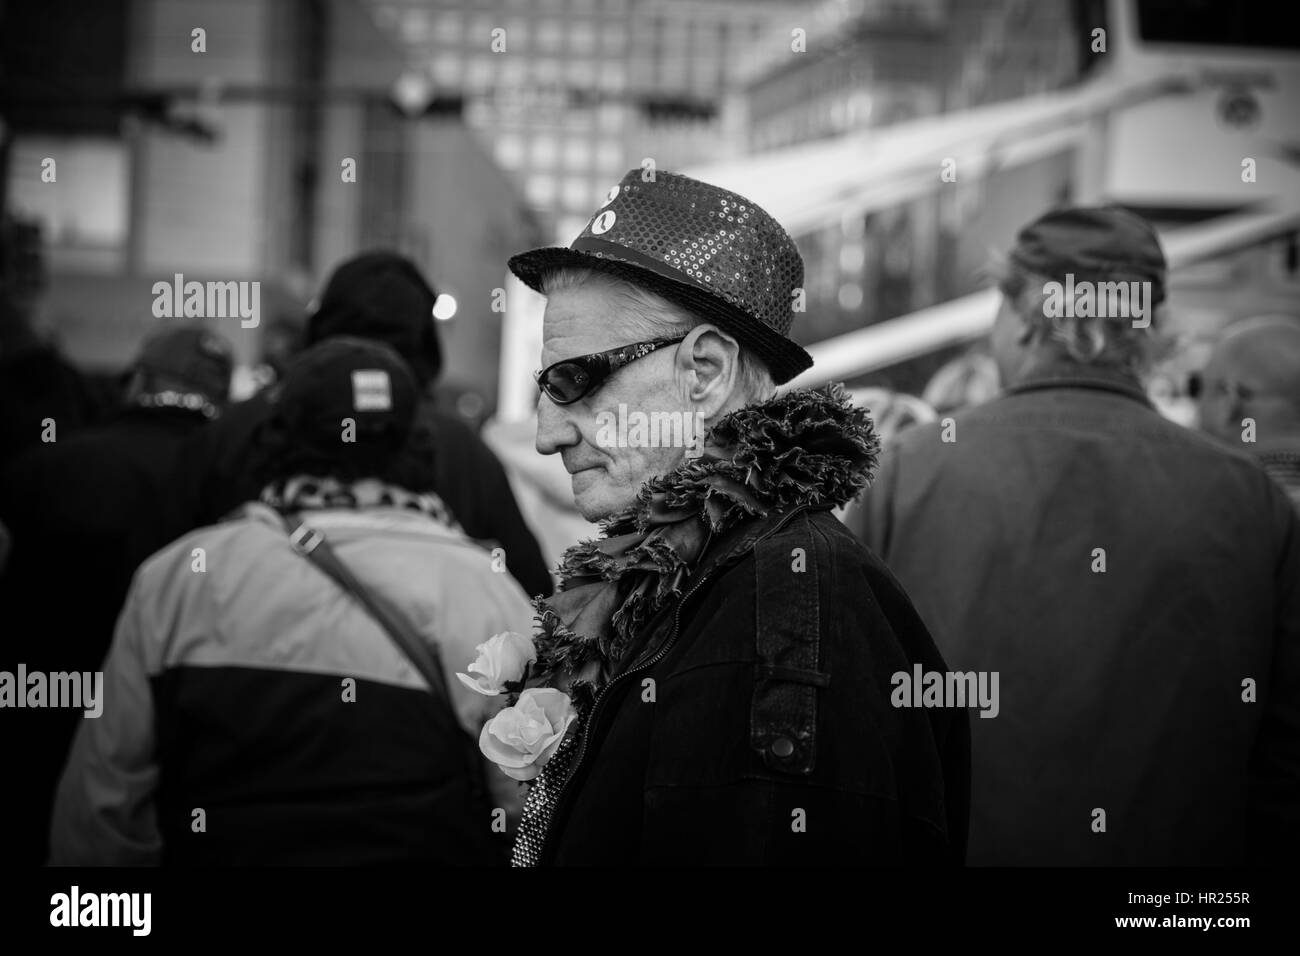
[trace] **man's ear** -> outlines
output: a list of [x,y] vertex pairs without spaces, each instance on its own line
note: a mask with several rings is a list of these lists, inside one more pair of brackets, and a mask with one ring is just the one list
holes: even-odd
[[682,342],[677,355],[678,372],[683,373],[687,391],[686,398],[708,419],[725,407],[732,396],[739,380],[739,366],[740,344],[734,337],[710,323],[694,328]]

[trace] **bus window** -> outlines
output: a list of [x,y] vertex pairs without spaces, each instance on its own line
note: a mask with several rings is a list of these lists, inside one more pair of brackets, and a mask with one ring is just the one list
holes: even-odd
[[1300,49],[1300,18],[1296,17],[1294,8],[1289,3],[1272,3],[1267,0],[1238,0],[1229,4],[1218,0],[1136,0],[1139,36],[1143,42],[1259,48]]

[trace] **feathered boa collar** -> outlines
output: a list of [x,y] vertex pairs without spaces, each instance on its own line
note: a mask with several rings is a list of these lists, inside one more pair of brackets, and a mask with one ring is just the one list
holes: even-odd
[[852,404],[842,386],[834,384],[818,389],[799,389],[725,415],[705,436],[703,454],[644,484],[634,505],[602,522],[601,537],[569,547],[561,560],[559,590],[551,598],[536,598],[538,658],[528,682],[566,689],[582,712],[650,618],[679,595],[713,535],[723,533],[752,517],[805,505],[848,503],[866,486],[877,459],[880,444],[866,410]]

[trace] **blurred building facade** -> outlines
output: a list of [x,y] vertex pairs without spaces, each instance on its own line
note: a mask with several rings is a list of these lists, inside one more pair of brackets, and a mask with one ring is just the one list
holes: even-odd
[[579,231],[607,190],[627,170],[652,159],[658,168],[676,169],[708,158],[744,152],[744,125],[726,123],[723,107],[726,97],[740,91],[758,47],[778,23],[796,23],[810,4],[779,0],[369,0],[376,22],[403,44],[416,83],[427,83],[429,92],[463,99],[465,122],[482,136],[500,166],[515,178],[531,206],[565,243]]
[[[804,18],[808,25],[803,50],[793,50],[789,29],[761,47],[766,55],[752,64],[741,105],[751,154],[758,156],[864,134],[917,120],[1062,88],[1078,81],[1081,71],[1071,0],[917,0],[913,2],[821,0]],[[1015,189],[1063,197],[1068,190],[1069,163],[1058,157],[966,185],[962,175],[948,188],[887,205],[862,215],[849,214],[796,237],[806,264],[806,313],[796,325],[802,342],[816,342],[973,291],[981,281],[978,267],[1018,214],[1018,204],[1005,202]],[[925,380],[950,355],[937,354],[872,380],[919,392]],[[941,172],[937,156],[933,176],[937,183]],[[1025,179],[1043,180],[1026,189]],[[996,223],[1006,209],[1007,224]]]
[[[847,0],[823,0],[800,19],[809,26],[800,48],[792,46],[785,22],[772,28],[787,45],[763,42],[739,105],[751,159],[700,164],[688,171],[746,193],[791,223],[806,264],[806,313],[795,325],[796,338],[809,345],[960,298],[981,288],[992,255],[1009,247],[1018,228],[1055,205],[1114,201],[1140,212],[1166,232],[1231,213],[1295,203],[1300,136],[1300,37],[1281,15],[1177,0]],[[1298,286],[1296,237],[1294,232],[1179,272],[1172,280],[1176,335],[1199,334],[1250,312],[1295,310]],[[965,347],[964,342],[866,373],[856,382],[919,392],[933,372]],[[794,174],[808,178],[803,198],[779,183]],[[976,144],[958,166],[951,147]],[[981,137],[981,123],[1004,132]],[[889,162],[890,154],[911,154],[907,162]],[[799,213],[800,204],[820,211],[811,217]]]
[[942,107],[942,83],[947,67],[950,16],[940,0],[916,0],[910,3],[863,0],[857,3],[821,2],[812,5],[807,16],[775,25],[746,70],[746,122],[749,150],[756,152],[790,146],[937,112]]
[[[95,42],[77,42],[81,4],[54,0],[46,5],[6,5],[0,118],[4,123],[5,207],[42,223],[51,276],[45,314],[71,358],[89,366],[121,366],[158,321],[151,313],[153,284],[182,273],[186,281],[260,281],[261,315],[257,329],[230,318],[208,320],[233,343],[245,367],[257,361],[262,328],[278,319],[296,323],[333,265],[365,248],[384,246],[410,254],[438,287],[456,296],[460,310],[438,329],[449,354],[447,386],[476,393],[480,407],[495,399],[501,316],[492,309],[505,257],[545,237],[521,194],[455,114],[403,117],[390,95],[403,63],[400,51],[358,0],[112,0],[96,5],[89,27]],[[46,158],[56,161],[57,179],[43,176]]]

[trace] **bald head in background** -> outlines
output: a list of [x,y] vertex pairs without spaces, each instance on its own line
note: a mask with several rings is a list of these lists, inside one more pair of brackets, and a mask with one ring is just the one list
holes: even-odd
[[1242,445],[1243,419],[1254,419],[1257,445],[1266,446],[1289,441],[1300,442],[1300,317],[1279,315],[1247,319],[1229,326],[1215,347],[1203,374],[1203,386],[1199,401],[1201,429],[1238,447]]
[[[1217,344],[1204,371],[1199,410],[1200,428],[1229,445],[1248,451],[1287,494],[1300,512],[1300,316],[1261,316],[1230,325]],[[1243,424],[1249,418],[1254,426]]]

